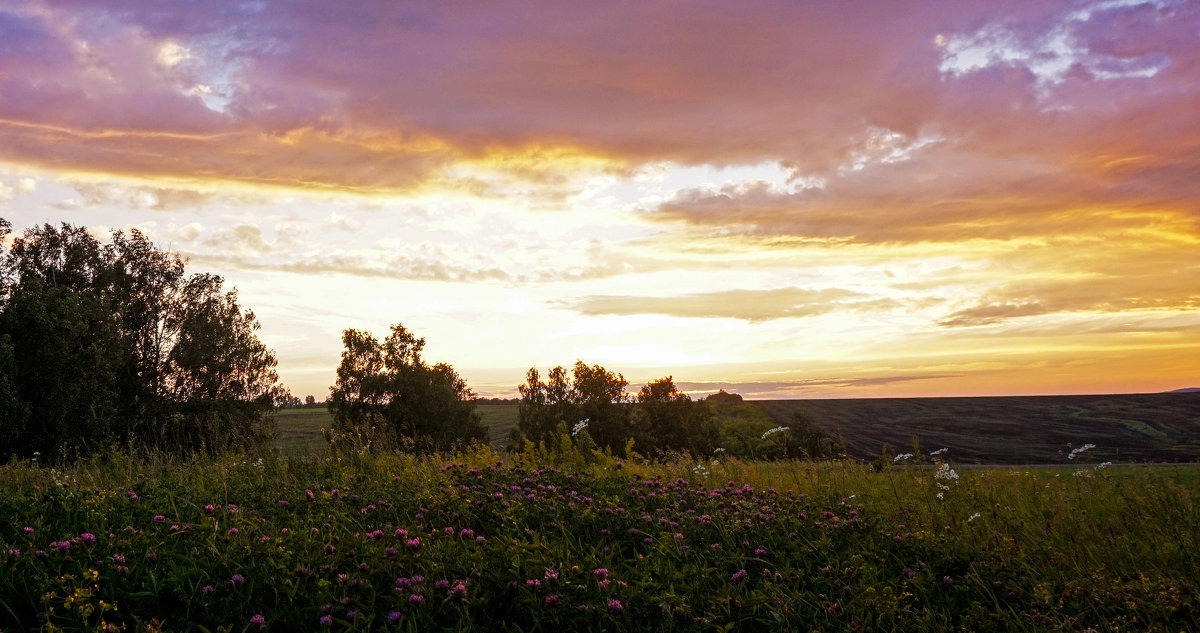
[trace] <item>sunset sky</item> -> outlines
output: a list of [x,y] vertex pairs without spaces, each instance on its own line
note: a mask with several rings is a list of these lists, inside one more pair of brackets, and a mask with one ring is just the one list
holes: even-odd
[[427,338],[426,360],[450,362],[481,395],[513,396],[527,369],[586,362],[624,373],[632,387],[668,374],[695,396],[723,388],[754,398],[846,397],[1144,392],[1200,386],[1200,1],[1177,1],[584,2],[78,1],[0,0],[0,214],[19,230],[40,222],[83,224],[102,240],[110,230],[136,228],[189,260],[189,270],[219,273],[261,321],[260,337],[277,352],[280,376],[295,395],[325,398],[334,379],[344,328],[368,329],[381,337],[396,322]]

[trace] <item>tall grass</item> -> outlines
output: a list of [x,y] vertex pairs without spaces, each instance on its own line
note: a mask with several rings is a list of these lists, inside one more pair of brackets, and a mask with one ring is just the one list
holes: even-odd
[[8,631],[187,630],[403,630],[581,630],[1148,631],[1200,630],[1197,598],[1199,509],[1193,468],[958,469],[953,479],[937,468],[891,467],[878,472],[858,464],[675,459],[664,463],[622,462],[601,454],[574,451],[501,455],[484,448],[452,456],[352,455],[290,458],[231,457],[183,460],[112,455],[52,469],[26,461],[0,466],[0,630]]

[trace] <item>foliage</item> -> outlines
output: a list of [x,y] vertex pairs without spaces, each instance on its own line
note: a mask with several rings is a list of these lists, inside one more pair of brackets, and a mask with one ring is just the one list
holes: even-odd
[[506,463],[484,448],[452,456],[354,453],[318,459],[133,460],[118,454],[55,470],[25,460],[0,467],[0,628],[7,630],[239,630],[404,631],[565,630],[652,631],[730,630],[1047,631],[1171,631],[1200,629],[1200,567],[1195,556],[1200,510],[1195,468],[1086,468],[1049,471],[890,468],[881,473],[847,462],[748,462],[725,458],[719,465],[680,461],[648,464],[578,453],[568,439],[561,451],[527,451]]
[[622,449],[630,431],[627,408],[625,404],[625,391],[628,383],[621,374],[615,374],[598,365],[589,366],[577,359],[570,376],[565,368],[558,366],[549,371],[546,380],[542,381],[536,367],[527,372],[526,383],[518,387],[521,397],[519,408],[517,431],[513,433],[510,444],[518,449],[525,439],[537,443],[553,442],[558,436],[560,424],[571,428],[585,420],[587,435],[599,446],[618,451]]
[[481,424],[473,401],[474,395],[463,380],[449,364],[441,363],[430,366],[420,357],[426,341],[414,335],[401,324],[392,325],[390,335],[381,343],[369,333],[348,328],[343,334],[344,349],[329,402],[334,424],[328,439],[335,446],[365,446],[388,449],[397,448],[420,451],[449,450],[468,441],[487,442],[489,430]]
[[659,454],[670,451],[680,452],[685,451],[695,455],[710,455],[719,444],[719,425],[711,408],[693,400],[676,388],[671,375],[644,385],[637,395],[637,402],[633,415],[633,435],[636,447],[642,454]]
[[[111,445],[153,447],[178,451],[212,450],[265,440],[273,432],[265,414],[286,394],[278,382],[273,354],[256,338],[258,324],[253,314],[239,308],[236,291],[223,292],[221,277],[204,274],[186,275],[179,256],[159,250],[140,232],[114,233],[110,243],[102,245],[83,228],[64,224],[57,230],[49,224],[28,229],[11,243],[0,263],[0,354],[0,436],[7,451],[23,456],[42,455],[44,459],[68,458],[108,449]],[[0,242],[9,229],[6,222],[0,229]]]

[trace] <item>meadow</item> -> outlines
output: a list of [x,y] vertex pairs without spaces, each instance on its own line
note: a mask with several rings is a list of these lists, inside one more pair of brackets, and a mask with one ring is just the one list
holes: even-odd
[[132,458],[116,454],[58,467],[20,460],[0,467],[0,628],[4,631],[577,631],[1052,631],[1199,631],[1200,519],[1195,466],[1140,468],[1101,465],[1084,451],[1062,469],[960,469],[953,464],[953,451],[902,458],[879,471],[857,463],[745,462],[717,458],[651,463],[577,452],[565,437],[561,449],[501,456],[484,447],[454,456],[363,454],[281,457],[278,453],[190,460]]

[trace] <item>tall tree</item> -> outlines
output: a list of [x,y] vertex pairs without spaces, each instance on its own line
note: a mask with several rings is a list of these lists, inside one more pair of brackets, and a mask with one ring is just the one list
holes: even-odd
[[475,409],[474,394],[450,365],[441,362],[430,367],[420,356],[426,342],[401,325],[392,325],[390,335],[381,343],[368,332],[349,329],[343,333],[344,350],[329,400],[334,426],[330,438],[335,445],[366,445],[385,448],[402,448],[420,451],[448,450],[472,441],[487,442],[489,429],[483,426]]
[[711,410],[707,407],[693,401],[675,386],[672,375],[645,384],[637,395],[637,405],[633,415],[635,445],[641,452],[686,451],[696,454],[707,455],[715,448],[719,437],[719,429]]
[[[115,233],[110,243],[102,245],[83,228],[64,224],[58,228],[48,225],[30,228],[12,242],[0,259],[0,399],[12,400],[0,422],[0,433],[17,454],[41,453],[48,457],[71,457],[111,446],[149,445],[170,450],[190,451],[222,448],[264,439],[273,429],[266,415],[285,392],[278,382],[273,354],[256,338],[258,324],[251,311],[242,312],[234,292],[223,292],[220,277],[202,274],[185,277],[183,263],[176,254],[160,251],[140,232]],[[4,221],[2,233],[7,234],[11,226]]]
[[549,370],[546,381],[542,381],[536,368],[531,368],[526,374],[526,382],[518,387],[521,396],[517,430],[511,439],[518,440],[528,439],[535,442],[546,442],[552,445],[561,428],[572,429],[581,422],[587,422],[579,431],[585,430],[597,445],[617,451],[622,450],[629,431],[625,392],[628,383],[621,374],[610,372],[600,365],[590,366],[578,359],[570,374],[560,365]]

